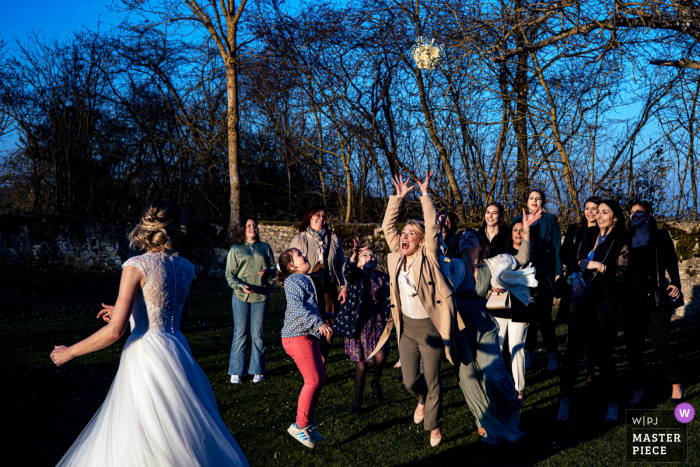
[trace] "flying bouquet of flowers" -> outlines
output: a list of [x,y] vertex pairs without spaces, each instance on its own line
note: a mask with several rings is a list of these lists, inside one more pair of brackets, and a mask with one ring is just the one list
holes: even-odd
[[416,66],[420,69],[434,69],[439,63],[444,56],[444,50],[442,46],[434,44],[434,38],[429,43],[427,38],[420,36],[416,40],[416,44],[411,49],[411,53],[416,63]]

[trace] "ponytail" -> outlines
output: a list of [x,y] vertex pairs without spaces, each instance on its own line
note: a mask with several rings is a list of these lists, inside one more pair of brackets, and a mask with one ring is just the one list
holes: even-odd
[[279,257],[277,267],[277,277],[281,285],[283,285],[285,279],[292,274],[289,266],[293,261],[292,249],[289,249],[282,252]]

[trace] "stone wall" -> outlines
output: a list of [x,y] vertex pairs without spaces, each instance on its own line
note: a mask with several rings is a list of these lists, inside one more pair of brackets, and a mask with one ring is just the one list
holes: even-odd
[[[80,268],[119,271],[122,263],[139,252],[128,247],[128,234],[137,223],[137,219],[117,220],[102,219],[68,220],[54,217],[0,216],[0,263],[47,264],[58,264]],[[187,224],[187,233],[177,241],[176,246],[180,254],[193,262],[198,276],[223,277],[229,246],[227,239],[227,221],[220,219],[190,219]],[[668,229],[676,245],[682,286],[686,300],[686,307],[677,311],[680,316],[686,311],[700,310],[700,222],[666,222],[660,226]],[[351,254],[353,238],[359,237],[364,245],[372,245],[378,256],[378,263],[381,269],[385,268],[388,249],[379,226],[375,224],[341,224],[333,227],[333,231],[340,239],[345,251]],[[298,231],[298,223],[285,223],[260,222],[259,229],[260,238],[271,245],[276,259],[286,249]]]

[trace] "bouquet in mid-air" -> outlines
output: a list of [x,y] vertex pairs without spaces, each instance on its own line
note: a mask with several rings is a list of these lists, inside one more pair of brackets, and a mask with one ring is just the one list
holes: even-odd
[[415,61],[416,65],[419,69],[434,69],[439,63],[444,56],[444,50],[442,46],[434,44],[434,39],[429,40],[427,37],[419,36],[416,40],[416,44],[411,49],[411,54]]

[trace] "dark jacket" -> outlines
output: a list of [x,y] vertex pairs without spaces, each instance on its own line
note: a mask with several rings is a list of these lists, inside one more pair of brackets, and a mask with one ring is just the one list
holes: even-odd
[[[363,271],[357,267],[357,261],[352,262],[348,256],[345,265],[344,272],[345,280],[348,290],[348,295],[339,312],[336,316],[332,327],[335,332],[345,337],[354,338],[358,319],[362,303],[365,276]],[[380,304],[380,308],[379,312],[385,325],[391,315],[390,302],[390,280],[389,275],[376,270],[374,270],[373,275],[383,277],[385,290],[384,297],[384,302]]]
[[[544,272],[554,295],[558,297],[555,286],[555,277],[562,274],[563,269],[562,262],[559,255],[561,248],[561,231],[556,216],[549,213],[543,213],[539,223],[539,242],[536,250],[540,256],[541,264],[545,268]],[[522,220],[522,215],[514,217],[513,224]],[[532,243],[536,240],[532,238]]]
[[589,269],[581,271],[578,262],[587,257],[594,247],[600,231],[596,226],[581,231],[582,240],[573,256],[574,261],[570,266],[570,272],[582,272],[582,277],[586,282],[591,281],[591,292],[589,296],[580,299],[571,303],[570,312],[577,313],[586,312],[588,307],[595,306],[598,320],[621,320],[621,313],[619,287],[623,282],[627,272],[627,264],[630,252],[626,235],[611,235],[601,244],[596,249],[593,257],[593,261],[602,262],[607,268],[605,274]]
[[[668,285],[665,279],[667,273],[670,280],[670,285],[673,285],[681,289],[678,261],[676,254],[674,245],[669,232],[663,229],[651,229],[650,233],[649,244],[656,246],[656,253],[655,257],[649,259],[650,261],[657,262],[657,277],[653,279],[661,289],[665,289]],[[625,289],[628,286],[634,286],[628,281],[624,281]],[[628,241],[631,245],[633,234],[628,235]],[[658,284],[659,277],[662,284]]]
[[511,233],[509,229],[499,227],[499,231],[493,238],[491,242],[489,242],[486,232],[486,227],[484,226],[479,228],[478,232],[485,238],[489,247],[489,252],[487,258],[491,258],[500,254],[504,254],[508,252],[511,237]]
[[568,226],[559,254],[559,256],[561,263],[569,269],[574,261],[574,255],[582,239],[581,233],[586,229],[577,224],[572,224]]

